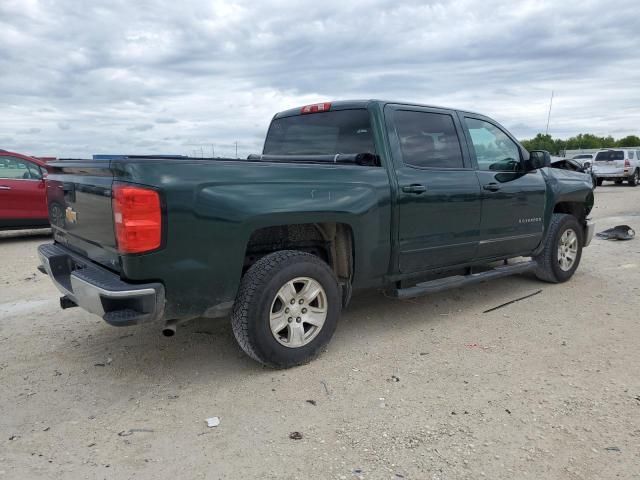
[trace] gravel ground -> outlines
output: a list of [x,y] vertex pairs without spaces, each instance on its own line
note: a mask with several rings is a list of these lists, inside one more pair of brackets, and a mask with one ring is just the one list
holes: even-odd
[[[71,478],[374,479],[598,479],[611,478],[640,479],[640,329],[640,237],[629,242],[593,240],[574,279],[563,285],[547,285],[530,276],[519,276],[403,302],[373,292],[357,297],[342,319],[328,351],[311,364],[286,371],[266,370],[244,356],[235,344],[228,321],[197,320],[179,329],[175,338],[161,338],[157,324],[117,329],[78,309],[59,310],[57,292],[47,277],[37,272],[36,245],[50,240],[49,236],[0,233],[0,478]],[[640,188],[607,186],[595,190],[597,231],[626,222],[640,232]],[[484,310],[542,289],[540,294],[488,313]],[[221,425],[209,429],[204,419],[218,415]]]

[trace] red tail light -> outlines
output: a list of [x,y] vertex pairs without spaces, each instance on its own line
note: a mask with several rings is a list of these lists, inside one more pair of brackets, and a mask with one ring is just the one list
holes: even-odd
[[624,167],[627,168],[631,166],[630,163],[630,162],[627,158],[624,163]]
[[118,251],[122,253],[139,253],[154,250],[160,247],[162,238],[162,215],[159,194],[154,190],[140,187],[123,185],[114,185],[113,190],[112,201],[115,229]]
[[324,102],[326,103],[322,103],[303,106],[301,110],[301,114],[317,113],[320,112],[329,111],[331,107],[331,103],[329,102]]

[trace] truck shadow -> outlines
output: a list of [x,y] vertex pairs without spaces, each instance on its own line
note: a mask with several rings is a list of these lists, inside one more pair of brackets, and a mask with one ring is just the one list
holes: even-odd
[[52,236],[52,231],[49,227],[44,229],[26,230],[0,230],[0,244],[6,244],[22,242],[26,240],[40,240],[45,241]]
[[[161,337],[159,324],[116,329],[106,325],[90,333],[91,347],[71,349],[82,357],[83,363],[92,362],[99,365],[108,355],[112,360],[112,365],[132,381],[152,384],[178,378],[182,384],[212,382],[223,386],[225,380],[236,375],[279,375],[278,371],[260,365],[246,356],[236,344],[228,318],[215,320],[200,318],[179,326],[176,335],[171,338]],[[324,363],[335,364],[337,358],[345,358],[354,348],[354,342],[375,351],[377,346],[383,344],[392,330],[394,337],[416,334],[427,327],[435,329],[452,316],[478,315],[487,309],[545,287],[532,276],[520,275],[477,285],[471,288],[458,289],[409,300],[400,300],[384,296],[381,292],[367,292],[355,297],[343,315],[327,352],[310,364],[299,368],[311,373],[322,371]],[[298,369],[281,371],[284,376]],[[101,369],[107,375],[108,369]]]

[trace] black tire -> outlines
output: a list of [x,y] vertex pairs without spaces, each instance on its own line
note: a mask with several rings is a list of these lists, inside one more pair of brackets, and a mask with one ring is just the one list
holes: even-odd
[[628,181],[629,185],[634,187],[640,183],[640,175],[638,170],[636,169],[633,174],[631,178]]
[[614,183],[617,185],[621,185],[623,182],[624,181],[620,179],[616,179]]
[[597,184],[597,186],[602,186],[604,179],[602,178],[597,178],[596,182]]
[[[577,219],[574,216],[566,214],[553,214],[542,252],[534,258],[538,264],[535,273],[538,279],[552,283],[561,283],[570,279],[574,274],[580,263],[583,245],[583,230]],[[573,230],[577,237],[577,251],[574,262],[569,270],[563,270],[559,264],[558,250],[561,237],[569,229]]]
[[[316,256],[300,251],[284,250],[267,255],[251,266],[242,279],[234,305],[231,318],[233,333],[240,346],[248,356],[265,365],[277,368],[286,368],[306,363],[315,358],[329,342],[335,330],[341,310],[341,302],[340,289],[333,271],[326,263]],[[270,328],[270,313],[278,291],[288,282],[299,277],[308,277],[321,284],[326,296],[327,312],[324,323],[316,335],[309,343],[296,348],[282,345],[275,337]]]

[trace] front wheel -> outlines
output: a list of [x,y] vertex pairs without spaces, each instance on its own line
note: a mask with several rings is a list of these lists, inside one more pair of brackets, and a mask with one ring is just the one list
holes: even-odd
[[318,257],[304,252],[285,250],[265,256],[253,265],[243,277],[231,317],[233,333],[241,348],[252,358],[263,364],[278,368],[285,368],[306,363],[315,357],[330,340],[335,330],[341,309],[340,290],[335,276],[329,266]]
[[553,283],[559,283],[567,281],[572,277],[579,265],[581,258],[583,243],[583,230],[576,217],[566,214],[553,214],[542,252],[535,259],[538,264],[535,274],[541,280]]
[[631,177],[628,182],[630,186],[635,186],[639,184],[640,182],[640,180],[639,171],[636,169]]

